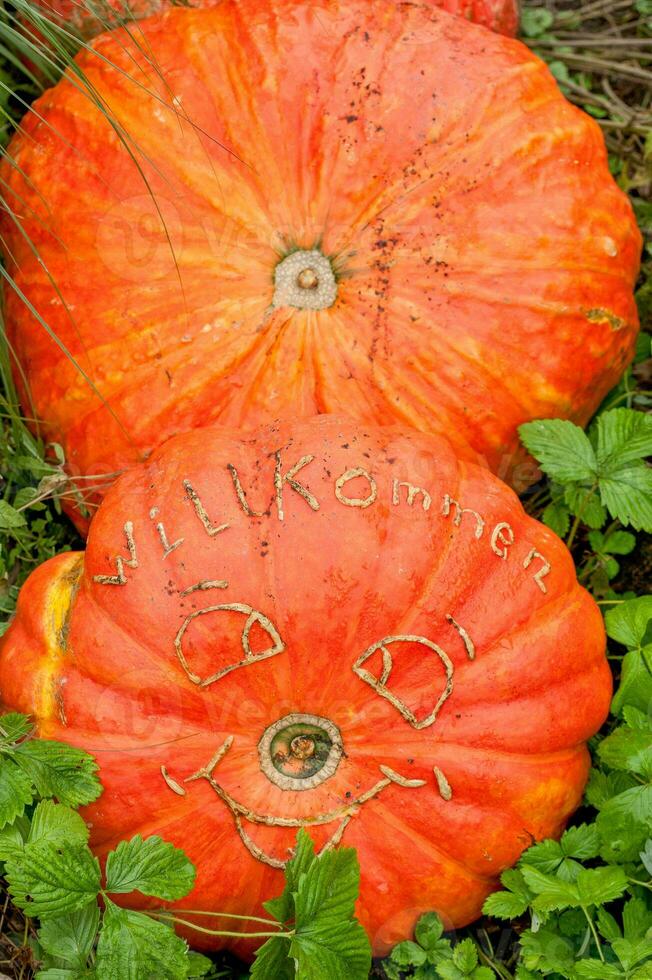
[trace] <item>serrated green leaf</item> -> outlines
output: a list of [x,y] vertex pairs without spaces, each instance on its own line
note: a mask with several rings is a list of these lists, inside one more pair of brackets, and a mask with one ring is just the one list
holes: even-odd
[[652,701],[652,672],[648,666],[652,657],[652,646],[647,646],[637,650],[632,650],[625,654],[621,664],[621,678],[620,683],[612,702],[611,711],[616,715],[622,714],[624,707],[630,705],[646,712]]
[[601,475],[621,471],[636,462],[652,455],[652,417],[641,412],[626,408],[618,408],[600,413],[596,423],[597,441],[596,454]]
[[628,882],[625,872],[619,867],[602,867],[593,869],[583,869],[579,874],[575,883],[580,903],[585,908],[594,905],[600,905],[605,904],[621,896],[627,888]]
[[128,841],[122,841],[108,856],[106,866],[106,892],[111,893],[126,893],[136,890],[143,894],[170,901],[182,898],[193,888],[196,876],[194,867],[183,851],[155,836],[144,839],[138,835]]
[[453,961],[455,965],[463,974],[468,976],[475,968],[478,964],[478,954],[477,949],[472,939],[467,938],[457,943],[453,950]]
[[296,972],[294,961],[289,958],[290,944],[287,938],[275,937],[268,940],[256,951],[250,974],[251,980],[270,980],[275,977],[279,980],[295,980]]
[[615,729],[611,734],[601,741],[598,747],[598,755],[604,763],[614,769],[623,770],[648,777],[652,775],[652,739],[649,731],[636,731],[624,725]]
[[353,916],[359,888],[359,865],[355,851],[348,847],[322,853],[300,877],[295,895],[295,924],[298,931],[318,918],[323,921],[327,919],[341,920]]
[[97,949],[96,968],[98,980],[180,980],[188,975],[187,944],[167,926],[142,913],[120,908],[109,902],[106,908]]
[[295,896],[295,933],[290,942],[290,955],[296,960],[298,975],[307,978],[334,980],[366,980],[371,965],[371,949],[365,932],[357,921],[352,918],[359,888],[359,866],[355,851],[346,848],[324,852],[299,876]]
[[32,781],[26,776],[10,757],[0,757],[0,830],[12,823],[23,814],[26,806],[33,801]]
[[600,933],[609,943],[616,939],[622,938],[622,932],[614,916],[610,914],[607,910],[602,907],[598,907],[596,916],[597,926]]
[[94,946],[99,924],[100,916],[97,904],[93,903],[74,913],[48,920],[41,925],[38,934],[38,939],[41,946],[48,954],[64,961],[72,968],[82,970],[86,968],[88,958]]
[[415,940],[426,950],[430,950],[436,948],[443,935],[444,927],[440,918],[434,911],[421,915],[416,924],[415,929]]
[[56,844],[42,842],[27,845],[18,856],[10,859],[6,865],[6,875],[9,882],[9,890],[17,906],[30,916],[53,917],[80,910],[95,900],[100,889],[100,872],[99,863],[86,846],[61,842]]
[[560,843],[551,839],[547,839],[530,847],[522,856],[522,863],[537,868],[541,871],[548,874],[554,874],[562,863],[564,859],[564,855]]
[[648,839],[643,850],[639,854],[641,861],[646,870],[652,877],[652,840]]
[[8,825],[0,831],[0,861],[5,861],[17,854],[21,851],[27,838],[30,827],[30,821],[27,816],[23,815],[15,819],[12,824]]
[[[618,938],[613,941],[612,948],[625,970],[630,971],[645,960],[649,960],[652,956],[652,939],[645,938],[635,942],[626,939]],[[650,966],[652,969],[652,962]]]
[[11,530],[25,526],[26,522],[25,516],[14,508],[7,500],[0,499],[0,529],[5,530]]
[[190,980],[205,976],[213,967],[213,963],[211,959],[199,953],[190,950],[187,955],[188,965],[188,973],[187,975]]
[[87,804],[95,800],[102,791],[102,787],[96,775],[98,765],[90,755],[82,750],[54,741],[34,739],[20,743],[13,757],[23,770],[32,780],[40,797],[55,797],[59,802],[73,807]]
[[582,824],[567,829],[562,836],[560,843],[561,849],[565,856],[581,860],[587,860],[596,857],[599,852],[599,837],[595,826],[591,824]]
[[403,967],[417,966],[425,963],[427,958],[425,950],[418,944],[410,940],[406,940],[397,944],[392,950],[390,957],[391,961],[398,966]]
[[520,936],[521,960],[522,964],[527,970],[538,971],[545,976],[551,973],[557,973],[564,977],[569,977],[575,965],[575,951],[574,944],[553,930],[544,926],[535,933],[528,929]]
[[617,519],[624,525],[633,527],[638,530],[652,531],[652,469],[643,463],[618,471],[616,475],[600,478],[599,489],[601,501],[612,517]]
[[605,615],[605,622],[608,636],[627,647],[638,649],[642,646],[649,628],[652,623],[652,596],[644,596],[628,600],[607,611]]
[[10,744],[14,744],[29,734],[33,727],[29,717],[24,714],[13,712],[0,715],[0,751],[4,745]]
[[532,903],[533,908],[543,912],[576,907],[580,904],[577,889],[574,883],[566,882],[554,875],[546,874],[524,863],[521,871],[528,886],[535,894],[535,898]]
[[63,840],[73,843],[86,844],[89,837],[89,829],[80,815],[69,807],[49,800],[39,802],[32,816],[30,831],[27,839],[29,843],[44,841],[57,842]]
[[356,921],[339,921],[329,917],[323,922],[318,919],[298,930],[290,942],[290,955],[295,959],[297,967],[297,976],[309,980],[367,980],[371,964],[371,951],[368,938],[362,926]]
[[560,537],[565,537],[569,530],[570,524],[570,513],[568,508],[562,500],[552,502],[546,506],[540,519]]
[[597,488],[593,489],[572,484],[565,487],[564,499],[569,509],[573,515],[581,515],[582,522],[590,528],[598,529],[603,526],[607,518],[607,513],[598,495]]
[[508,891],[498,891],[488,896],[483,905],[483,913],[501,919],[511,920],[518,918],[525,913],[529,905],[529,901],[521,896]]
[[640,851],[644,846],[651,829],[645,824],[637,821],[626,811],[611,812],[607,809],[597,815],[596,824],[601,840],[601,848],[600,855],[604,860],[616,864],[621,864],[627,862],[636,862]]
[[609,800],[603,807],[603,813],[615,815],[620,814],[627,815],[637,822],[652,827],[652,785],[639,785],[628,789]]
[[648,909],[646,902],[642,899],[638,898],[634,898],[626,902],[623,908],[622,916],[624,937],[632,941],[644,938],[649,929],[652,929],[652,910]]
[[551,12],[544,8],[535,8],[525,7],[521,10],[520,25],[521,31],[525,37],[532,38],[539,37],[547,31],[553,24],[554,18]]
[[263,903],[264,908],[278,921],[282,923],[294,917],[294,893],[297,887],[299,877],[310,868],[315,860],[314,845],[306,830],[300,829],[297,836],[297,841],[293,857],[287,864],[285,870],[285,887],[283,893],[278,897],[267,901]]
[[603,543],[603,548],[606,553],[610,554],[627,555],[631,553],[635,547],[636,543],[636,537],[631,533],[621,530],[614,530],[607,535]]
[[581,961],[577,964],[575,969],[576,975],[581,980],[624,980],[622,972],[619,967],[599,960],[586,959]]
[[648,716],[645,712],[630,704],[624,706],[622,713],[623,718],[629,728],[635,731],[646,732],[652,736],[652,718]]
[[519,428],[521,439],[526,448],[537,460],[541,468],[549,477],[562,484],[572,482],[595,482],[597,467],[597,462],[592,445],[583,430],[570,421],[558,419],[545,419],[522,424]]

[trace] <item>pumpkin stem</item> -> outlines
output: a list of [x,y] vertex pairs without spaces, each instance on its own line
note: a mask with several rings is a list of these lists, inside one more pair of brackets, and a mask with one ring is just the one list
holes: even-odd
[[342,739],[338,728],[327,719],[312,714],[289,714],[268,727],[263,734],[258,746],[259,759],[261,768],[270,781],[284,790],[300,791],[314,788],[335,773],[343,753]]
[[319,249],[306,250],[300,249],[291,253],[277,264],[274,275],[275,289],[272,307],[292,306],[299,309],[320,310],[332,306],[337,297],[337,285],[331,262]]

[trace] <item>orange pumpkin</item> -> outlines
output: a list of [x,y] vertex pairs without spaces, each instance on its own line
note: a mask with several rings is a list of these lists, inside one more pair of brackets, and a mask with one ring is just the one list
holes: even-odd
[[[142,19],[157,12],[167,5],[167,0],[103,0],[102,4],[95,0],[89,5],[88,0],[38,0],[38,6],[42,12],[55,22],[64,26],[69,25],[84,39],[91,39],[108,27],[117,24]],[[498,32],[513,37],[518,29],[519,13],[517,0],[421,0],[454,15],[460,16]],[[221,0],[193,0],[185,6],[197,8],[216,5]]]
[[307,827],[320,848],[342,842],[357,847],[363,873],[358,911],[378,953],[409,934],[418,914],[434,907],[452,927],[474,920],[498,876],[535,839],[558,834],[580,800],[590,761],[585,743],[608,713],[611,685],[601,616],[591,596],[577,584],[571,555],[552,532],[525,514],[515,494],[485,469],[458,461],[446,440],[395,427],[377,428],[326,416],[304,422],[279,424],[245,436],[217,427],[180,436],[116,482],[92,524],[86,554],[61,554],[29,578],[0,652],[0,691],[7,706],[34,714],[40,735],[67,741],[96,753],[105,793],[85,811],[95,848],[102,855],[124,836],[156,833],[182,847],[199,869],[196,888],[179,906],[251,914],[283,887],[279,869],[288,858],[299,825]]
[[[123,32],[102,35],[77,61],[93,87],[93,99],[67,78],[36,102],[0,171],[18,222],[4,214],[0,235],[17,290],[5,288],[7,328],[25,376],[17,374],[27,412],[43,419],[43,434],[63,445],[73,475],[111,474],[134,463],[174,433],[213,421],[250,429],[270,419],[334,412],[377,423],[404,422],[423,431],[444,431],[466,458],[482,457],[494,471],[523,487],[536,472],[518,448],[517,424],[533,418],[562,415],[584,424],[631,357],[638,322],[632,293],[641,242],[628,201],[608,173],[604,144],[597,123],[566,102],[544,64],[522,45],[421,4],[358,0],[225,0],[212,10],[173,9],[143,22],[135,42]],[[23,301],[25,296],[78,362],[74,365]],[[97,101],[115,117],[113,129]]]

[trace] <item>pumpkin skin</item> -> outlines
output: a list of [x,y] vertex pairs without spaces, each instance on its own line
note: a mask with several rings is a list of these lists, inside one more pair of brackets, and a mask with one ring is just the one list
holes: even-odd
[[[198,867],[197,887],[177,907],[255,914],[283,885],[277,865],[288,858],[297,829],[274,824],[283,819],[307,825],[319,848],[336,839],[358,848],[362,878],[357,910],[378,954],[409,934],[419,913],[435,908],[451,928],[473,921],[500,874],[534,840],[559,833],[580,799],[590,763],[585,743],[609,712],[611,685],[601,616],[591,596],[577,584],[571,556],[556,535],[525,514],[515,494],[485,469],[458,460],[445,439],[395,427],[363,428],[355,422],[325,417],[270,426],[243,438],[221,426],[180,436],[116,482],[93,521],[85,554],[63,554],[36,570],[21,591],[17,614],[0,649],[0,688],[5,705],[34,714],[40,734],[85,747],[97,755],[105,793],[84,811],[99,855],[133,833],[158,834],[182,847]],[[330,754],[306,774],[283,740],[299,714],[336,726],[345,753],[326,777]],[[219,789],[197,774],[224,747],[213,773]],[[280,746],[261,748],[275,723],[281,723]],[[298,790],[294,781],[316,778],[320,785]],[[278,786],[278,772],[293,785]],[[235,950],[251,951],[238,939]]]
[[[133,20],[140,20],[161,10],[166,4],[166,0],[113,0],[104,0],[104,6],[95,2],[94,9],[100,12],[100,17],[93,13],[82,0],[42,0],[39,4],[44,13],[57,22],[70,25],[84,40],[90,40],[113,24]],[[516,36],[519,19],[519,10],[517,0],[422,0],[453,15],[459,16],[510,37]],[[221,0],[194,0],[187,5],[194,8],[216,5]]]
[[[638,320],[632,291],[641,247],[630,204],[609,175],[603,139],[595,122],[566,102],[544,64],[524,46],[424,5],[362,0],[225,0],[212,10],[173,9],[142,22],[140,43],[156,60],[156,73],[123,32],[102,35],[77,61],[132,142],[130,151],[91,101],[66,79],[43,96],[9,149],[16,164],[0,166],[6,197],[22,218],[22,231],[6,214],[0,224],[7,262],[18,286],[94,382],[96,392],[11,288],[5,288],[7,329],[30,389],[16,375],[29,416],[42,418],[44,436],[63,445],[71,474],[105,476],[134,464],[175,433],[212,422],[249,429],[278,417],[297,418],[325,412],[445,433],[464,457],[481,460],[520,490],[538,474],[519,446],[516,426],[533,418],[563,416],[584,425],[632,356]],[[274,284],[282,263],[299,256],[309,272],[317,249],[319,290],[299,287],[296,267],[291,295]]]

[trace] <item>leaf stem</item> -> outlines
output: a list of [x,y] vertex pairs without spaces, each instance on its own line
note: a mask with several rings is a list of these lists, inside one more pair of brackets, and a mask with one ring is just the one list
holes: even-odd
[[586,918],[592,933],[597,949],[600,960],[604,963],[605,961],[599,937],[592,919],[587,909],[583,906],[581,906]]
[[152,911],[145,911],[148,916],[185,926],[203,934],[221,937],[242,939],[259,938],[286,938],[291,939],[294,935],[294,931],[286,932],[242,932],[222,930],[213,930],[202,927],[190,921],[174,916],[163,913]]

